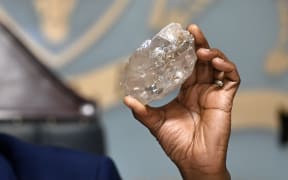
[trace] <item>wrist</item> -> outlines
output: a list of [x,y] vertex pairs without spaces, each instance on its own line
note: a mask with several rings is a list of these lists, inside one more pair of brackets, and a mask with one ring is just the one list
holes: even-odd
[[217,172],[210,173],[206,172],[202,172],[197,170],[184,171],[180,171],[181,173],[182,178],[185,180],[197,180],[195,179],[204,180],[229,180],[231,179],[229,171],[225,168],[225,170]]

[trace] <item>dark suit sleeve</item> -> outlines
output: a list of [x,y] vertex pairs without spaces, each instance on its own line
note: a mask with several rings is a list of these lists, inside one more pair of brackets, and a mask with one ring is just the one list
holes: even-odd
[[16,177],[21,180],[86,180],[119,180],[121,179],[117,170],[113,162],[110,158],[103,156],[98,156],[87,153],[69,150],[63,148],[47,147],[28,144],[6,135],[0,134],[0,157],[4,157],[3,161],[0,160],[0,168],[3,166],[4,171],[0,171],[0,179],[6,179],[3,177],[7,176],[6,172]]
[[117,180],[121,179],[118,172],[116,167],[113,162],[110,158],[103,158],[101,163],[100,168],[98,175],[98,177],[96,179],[102,180],[101,179],[105,180],[106,179],[113,180]]
[[12,168],[6,158],[0,154],[0,179],[3,180],[16,180],[16,177],[14,173]]

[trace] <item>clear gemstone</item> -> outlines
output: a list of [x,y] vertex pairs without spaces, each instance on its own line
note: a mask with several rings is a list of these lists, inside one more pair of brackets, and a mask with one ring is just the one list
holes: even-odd
[[121,85],[124,89],[126,95],[130,95],[138,100],[143,104],[147,104],[154,100],[163,98],[165,96],[170,92],[174,90],[182,84],[192,73],[197,59],[194,48],[194,37],[187,31],[182,28],[180,24],[172,23],[165,27],[150,40],[146,40],[132,55],[126,65],[121,82]]

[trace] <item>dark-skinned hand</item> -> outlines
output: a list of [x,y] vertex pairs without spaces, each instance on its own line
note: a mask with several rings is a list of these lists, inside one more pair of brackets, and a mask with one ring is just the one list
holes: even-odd
[[[158,141],[165,152],[176,165],[184,179],[207,179],[211,180],[215,179],[231,179],[226,166],[227,149],[231,130],[231,112],[233,104],[233,100],[240,83],[240,78],[235,65],[219,50],[211,48],[201,30],[195,25],[190,25],[188,29],[195,39],[195,49],[198,59],[192,74],[182,86],[178,95],[176,98],[164,106],[155,108],[147,105],[145,106],[132,97],[128,96],[124,98],[124,102],[132,111],[135,118],[148,128]],[[215,84],[215,80],[220,80],[224,82],[224,86],[220,87]]]

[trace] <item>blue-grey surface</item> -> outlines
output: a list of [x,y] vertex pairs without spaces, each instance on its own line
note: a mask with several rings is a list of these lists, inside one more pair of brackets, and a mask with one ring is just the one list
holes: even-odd
[[[267,53],[275,46],[279,29],[276,1],[266,0],[215,0],[212,6],[195,21],[202,28],[210,42],[211,46],[221,49],[237,64],[242,78],[241,90],[268,89],[280,92],[287,92],[288,86],[288,73],[276,78],[269,77],[264,71],[264,63]],[[128,180],[141,179],[180,179],[177,169],[164,154],[157,143],[145,128],[133,118],[127,108],[121,105],[103,113],[103,124],[106,130],[109,153],[118,166],[123,178]],[[129,55],[142,41],[152,36],[154,32],[148,28],[148,19],[154,4],[154,0],[131,0],[125,11],[109,31],[105,33],[102,39],[89,48],[79,57],[62,67],[56,70],[65,77],[72,75],[84,73],[112,62],[117,58]],[[280,150],[276,143],[276,133],[272,131],[246,131],[242,132],[236,132],[232,135],[229,153],[228,163],[233,179],[240,179],[267,180],[274,179],[281,180],[287,179],[287,170],[288,162],[287,150]],[[95,3],[99,3],[102,8],[112,1],[103,1],[81,0],[82,2],[91,3],[90,9],[83,3],[82,8],[75,9],[73,26],[71,32],[71,38],[58,49],[44,42],[39,31],[35,14],[32,9],[31,0],[0,0],[1,4],[9,11],[11,16],[16,19],[31,36],[44,46],[58,52],[84,30],[93,19],[84,19],[90,15],[90,10],[96,12],[95,17],[101,13],[101,9],[93,8]]]
[[278,143],[278,137],[277,132],[269,130],[263,130],[247,129],[249,130],[235,131],[232,133],[230,146],[229,147],[228,162],[228,166],[232,175],[232,179],[239,180],[272,180],[270,179],[284,180],[288,179],[287,171],[288,159],[288,148],[281,147]]

